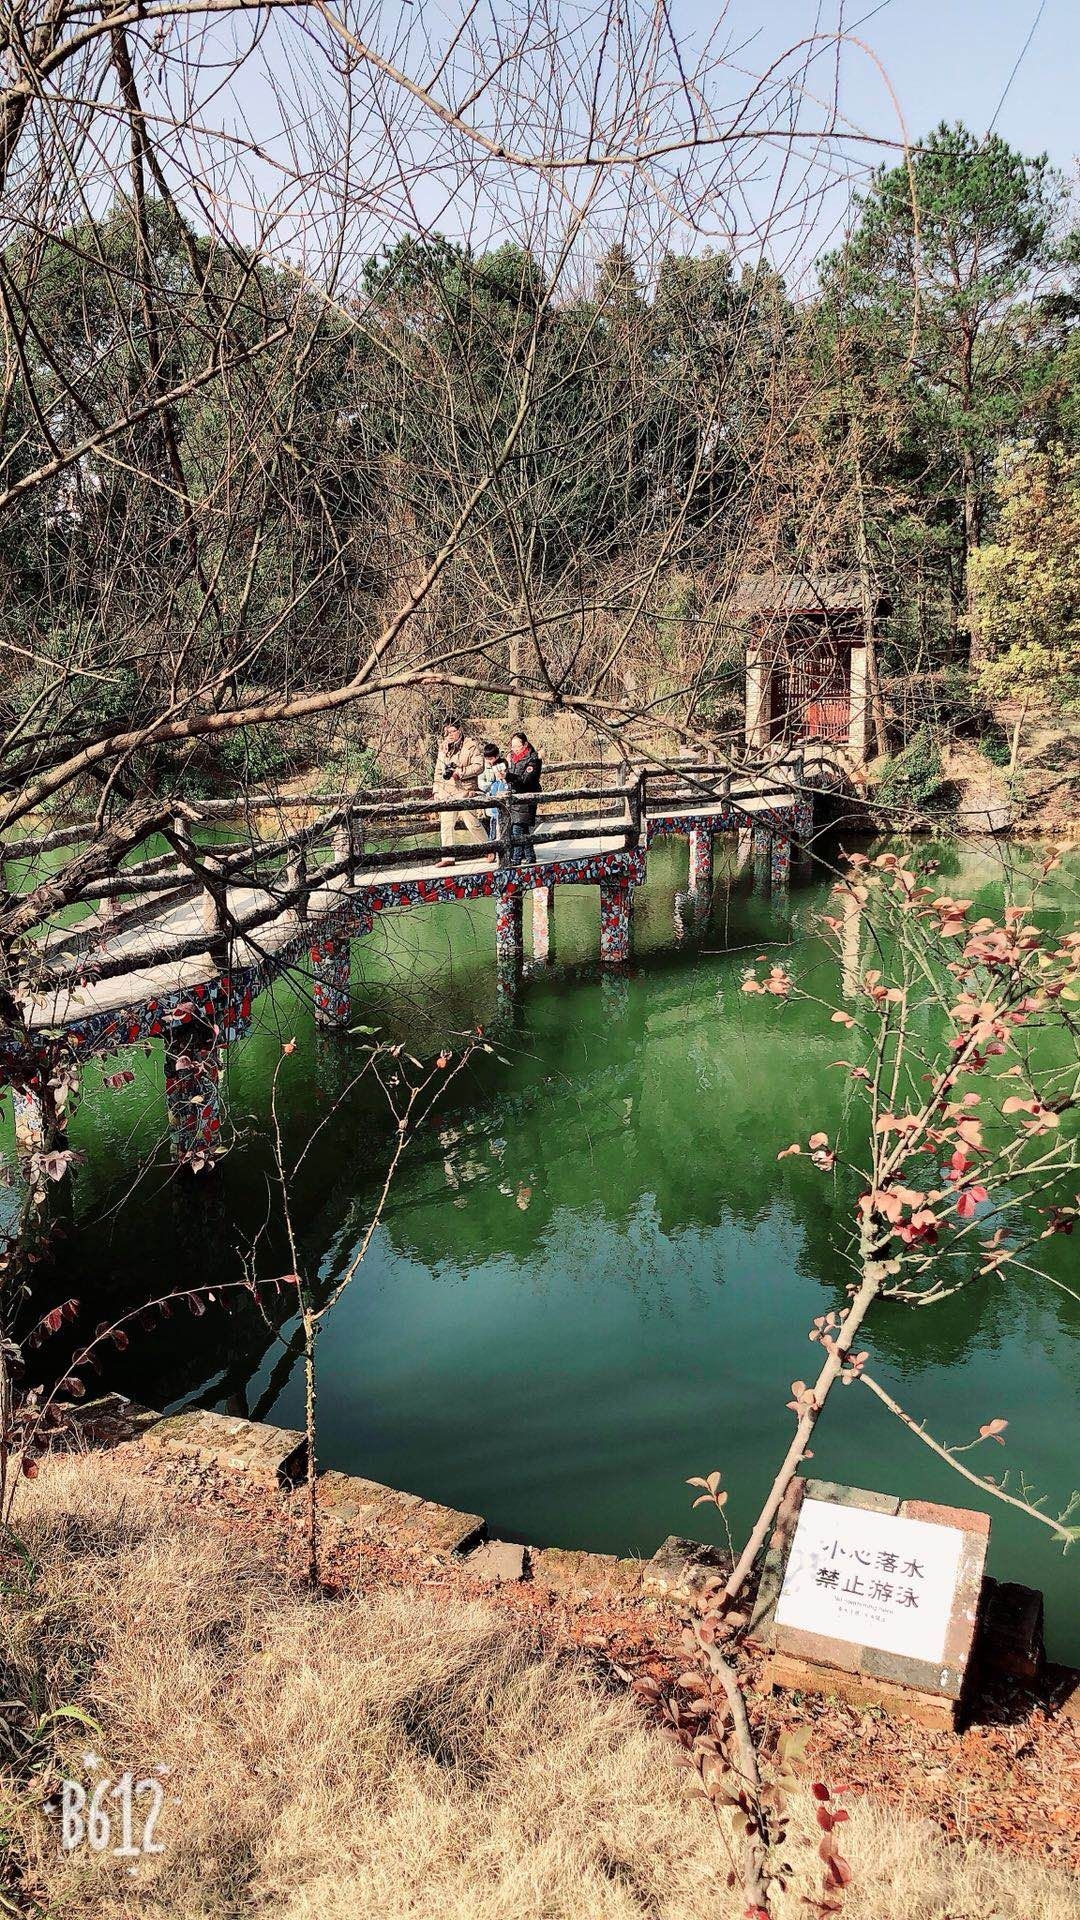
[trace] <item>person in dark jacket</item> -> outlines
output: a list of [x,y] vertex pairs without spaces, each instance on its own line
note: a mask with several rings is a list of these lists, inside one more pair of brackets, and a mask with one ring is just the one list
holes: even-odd
[[510,795],[510,842],[509,859],[511,864],[521,864],[534,861],[536,856],[532,838],[537,812],[536,802],[525,797],[539,793],[542,773],[542,761],[535,748],[523,733],[517,732],[511,735],[506,764],[506,780]]

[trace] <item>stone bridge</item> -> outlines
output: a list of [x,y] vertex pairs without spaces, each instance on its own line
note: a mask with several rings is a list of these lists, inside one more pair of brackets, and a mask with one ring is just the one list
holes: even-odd
[[[489,847],[465,846],[445,865],[426,837],[441,808],[426,794],[399,791],[264,803],[274,818],[291,807],[318,817],[270,841],[254,835],[240,846],[194,842],[188,821],[176,826],[189,836],[190,864],[157,857],[120,870],[82,893],[83,919],[38,944],[34,982],[20,997],[22,1024],[0,1050],[0,1083],[12,1086],[20,1158],[42,1150],[62,1122],[50,1109],[49,1082],[59,1058],[77,1073],[79,1062],[151,1039],[163,1041],[171,1147],[175,1163],[197,1167],[211,1162],[221,1137],[221,1072],[224,1049],[248,1032],[254,998],[285,972],[308,978],[316,1019],[329,1028],[349,1023],[351,943],[369,933],[378,914],[434,904],[494,900],[494,950],[501,977],[513,976],[523,959],[523,898],[531,893],[533,958],[550,959],[557,888],[594,885],[599,891],[599,955],[605,965],[623,966],[630,957],[632,895],[644,881],[647,850],[661,836],[688,840],[691,902],[704,909],[712,892],[715,837],[735,833],[761,892],[786,889],[792,856],[807,857],[813,837],[815,796],[840,784],[826,752],[809,762],[806,749],[755,769],[694,764],[624,773],[616,784],[549,788],[540,794],[529,863],[511,861],[507,802],[496,803],[499,833]],[[79,841],[75,826],[44,840],[6,848],[8,860],[24,860]],[[221,820],[229,803],[208,803],[199,810],[204,821]]]

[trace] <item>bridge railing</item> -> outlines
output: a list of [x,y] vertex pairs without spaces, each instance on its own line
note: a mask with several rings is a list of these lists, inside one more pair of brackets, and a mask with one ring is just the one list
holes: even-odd
[[[369,794],[344,792],[317,797],[254,795],[244,806],[254,828],[258,814],[284,824],[295,811],[304,815],[299,825],[270,837],[198,842],[197,827],[236,816],[235,802],[187,804],[168,829],[172,850],[120,868],[80,888],[79,904],[98,909],[97,917],[67,929],[59,941],[69,958],[108,930],[117,935],[194,900],[199,906],[199,929],[189,937],[164,942],[170,957],[225,946],[239,935],[253,937],[287,912],[301,922],[309,916],[314,892],[359,881],[365,873],[429,867],[442,856],[438,827],[443,816],[467,812],[483,823],[494,812],[499,830],[491,844],[456,844],[454,861],[510,860],[513,809],[525,804],[536,811],[529,838],[536,850],[583,840],[629,850],[640,846],[650,818],[667,809],[690,812],[726,803],[787,804],[814,773],[807,770],[805,750],[796,749],[764,759],[757,771],[718,758],[681,758],[660,764],[589,762],[548,764],[545,779],[566,772],[599,774],[599,783],[548,786],[535,795],[500,798],[477,794],[436,802],[429,789],[391,789]],[[7,849],[9,860],[74,844],[83,828],[69,827]],[[251,910],[238,909],[228,896],[234,890],[251,891]],[[106,972],[125,970],[131,956],[106,965]],[[160,820],[145,837],[162,832]]]
[[[777,777],[786,769],[801,768],[809,780],[819,772],[834,774],[847,764],[844,754],[830,742],[812,741],[787,746],[779,744],[762,752],[745,751],[737,755],[720,751],[706,758],[689,754],[664,760],[630,753],[620,760],[546,762],[544,776],[594,774],[614,776],[605,790],[611,794],[631,784],[638,771],[645,771],[651,783],[670,778],[701,778],[730,774],[732,779]],[[315,812],[322,817],[331,809],[355,809],[376,802],[414,802],[431,810],[430,786],[385,787],[366,795],[363,789],[340,789],[317,795],[254,793],[232,798],[208,798],[184,803],[183,813],[190,822],[234,821],[241,816],[255,824],[259,816],[268,814],[282,821],[291,814]],[[98,828],[94,820],[76,821],[42,834],[24,836],[0,849],[4,861],[18,862],[90,842]],[[160,824],[148,829],[146,837],[161,833]]]
[[630,783],[549,787],[535,793],[501,796],[468,793],[449,801],[435,801],[429,795],[421,799],[365,802],[351,810],[364,828],[364,849],[355,861],[356,872],[430,865],[442,853],[441,844],[432,844],[430,837],[444,817],[465,814],[485,827],[491,814],[497,818],[498,831],[488,844],[456,843],[454,860],[486,859],[494,853],[502,862],[508,859],[513,841],[513,818],[527,808],[533,819],[527,837],[536,849],[588,836],[631,848],[639,843],[642,831],[641,783],[636,779]]

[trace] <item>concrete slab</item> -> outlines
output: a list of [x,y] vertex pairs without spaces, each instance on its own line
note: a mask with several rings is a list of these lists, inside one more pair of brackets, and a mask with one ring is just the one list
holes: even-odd
[[641,1593],[643,1564],[640,1560],[621,1559],[614,1555],[600,1554],[548,1547],[543,1549],[529,1548],[529,1563],[534,1584],[543,1585],[564,1596],[577,1597],[584,1595],[634,1598]]
[[711,1581],[728,1573],[732,1563],[726,1551],[718,1547],[677,1536],[669,1536],[653,1556],[641,1569],[641,1585],[644,1592],[662,1598],[678,1593],[696,1594]]
[[360,1530],[361,1536],[440,1555],[460,1555],[482,1540],[487,1524],[482,1516],[451,1509],[435,1502],[366,1479],[332,1470],[318,1475],[319,1504],[328,1516]]
[[481,1543],[467,1555],[464,1564],[468,1573],[495,1584],[520,1581],[526,1576],[527,1549],[523,1546],[496,1540],[488,1540]]
[[225,1470],[239,1470],[277,1486],[292,1485],[300,1468],[305,1441],[304,1433],[201,1409],[195,1409],[159,1419],[139,1436],[140,1446],[188,1455]]

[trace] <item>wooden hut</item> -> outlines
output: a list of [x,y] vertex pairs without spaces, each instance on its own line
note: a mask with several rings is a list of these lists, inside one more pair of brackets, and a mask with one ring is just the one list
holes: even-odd
[[[746,742],[754,751],[813,739],[845,746],[855,761],[866,760],[868,739],[867,614],[860,574],[854,570],[810,574],[777,570],[742,579],[734,598],[734,614],[746,628]],[[875,585],[870,587],[871,632],[888,606],[885,597]]]

